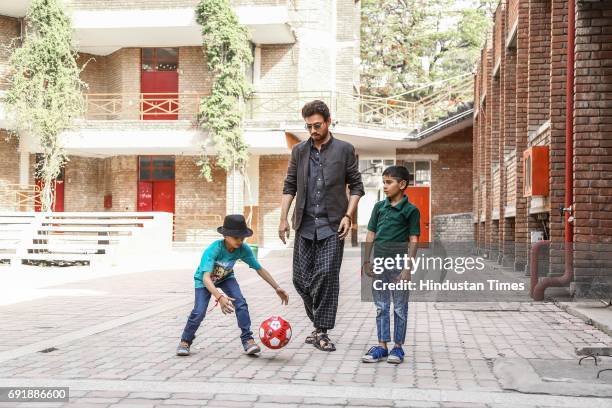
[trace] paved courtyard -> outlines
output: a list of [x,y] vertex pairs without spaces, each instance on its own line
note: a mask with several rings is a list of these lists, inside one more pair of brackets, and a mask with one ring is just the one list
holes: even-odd
[[[46,296],[0,306],[0,386],[70,386],[70,406],[91,407],[125,406],[294,407],[347,406],[400,407],[606,407],[612,406],[612,372],[603,372],[599,380],[591,360],[578,367],[575,347],[612,345],[611,337],[549,303],[517,303],[510,306],[501,304],[479,309],[472,304],[411,302],[405,364],[394,366],[384,363],[362,364],[359,357],[376,341],[374,305],[360,301],[359,257],[356,251],[347,251],[342,270],[340,306],[336,329],[330,334],[339,349],[333,353],[323,353],[302,342],[311,329],[290,278],[290,256],[266,256],[261,262],[291,294],[289,306],[282,306],[273,291],[252,271],[241,265],[236,272],[249,306],[254,326],[269,316],[280,313],[293,326],[293,340],[279,352],[265,349],[259,357],[242,356],[234,315],[224,316],[218,308],[209,313],[200,329],[189,357],[175,357],[174,350],[193,301],[192,267],[131,272],[65,283],[47,289]],[[18,406],[63,406],[59,404],[24,403]],[[612,367],[612,360],[601,359],[600,368]],[[0,403],[0,407],[16,406],[11,403]],[[13,273],[3,268],[0,273]]]

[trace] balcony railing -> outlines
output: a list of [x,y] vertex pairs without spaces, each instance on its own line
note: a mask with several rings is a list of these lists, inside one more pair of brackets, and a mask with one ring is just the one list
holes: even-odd
[[194,93],[98,93],[98,94],[85,94],[86,110],[86,118],[100,120],[114,120],[145,119],[160,120],[193,119],[199,110],[199,103],[204,94]]
[[36,203],[40,201],[40,195],[41,191],[39,185],[22,185],[16,184],[0,183],[0,209],[7,211],[33,211]]
[[[244,102],[244,119],[253,122],[288,122],[301,120],[300,112],[302,107],[306,102],[318,99],[325,101],[330,108],[333,118],[344,124],[381,128],[409,130],[420,129],[424,123],[433,120],[462,103],[471,101],[473,97],[473,83],[471,76],[457,83],[450,84],[427,96],[416,101],[411,101],[396,97],[387,98],[327,91],[279,92],[255,92]],[[115,94],[86,94],[86,118],[100,120],[194,120],[198,112],[200,101],[204,94],[192,93],[163,93]]]

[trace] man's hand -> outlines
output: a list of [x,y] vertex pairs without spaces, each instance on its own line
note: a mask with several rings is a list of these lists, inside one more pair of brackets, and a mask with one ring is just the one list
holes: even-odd
[[221,304],[221,309],[224,314],[230,314],[234,312],[234,307],[232,301],[236,299],[234,299],[226,296],[227,295],[223,295],[218,299],[220,306]]
[[283,288],[278,287],[276,290],[277,295],[279,296],[281,300],[281,304],[287,305],[288,303],[288,299],[289,299],[288,295],[285,290],[281,289]]
[[286,244],[286,238],[287,240],[290,236],[290,226],[287,220],[282,220],[282,218],[279,224],[279,229],[278,231],[279,237],[283,243],[284,244]]
[[338,231],[339,235],[339,239],[343,240],[348,234],[350,232],[351,228],[351,220],[346,216],[344,217],[343,217],[340,223]]

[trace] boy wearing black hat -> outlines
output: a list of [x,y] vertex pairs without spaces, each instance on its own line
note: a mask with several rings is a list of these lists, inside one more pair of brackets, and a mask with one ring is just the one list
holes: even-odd
[[250,328],[251,324],[248,306],[233,272],[234,263],[238,260],[242,260],[258,273],[276,292],[280,298],[282,304],[288,304],[288,295],[256,259],[250,247],[244,242],[245,238],[252,235],[253,231],[247,227],[244,217],[238,214],[226,216],[222,227],[216,230],[223,235],[223,239],[213,242],[204,252],[194,276],[195,284],[195,303],[184,330],[177,351],[178,356],[187,356],[190,352],[190,348],[196,332],[205,316],[211,296],[215,298],[224,314],[236,313],[238,325],[242,332],[240,337],[246,354],[255,354],[262,351],[255,342]]

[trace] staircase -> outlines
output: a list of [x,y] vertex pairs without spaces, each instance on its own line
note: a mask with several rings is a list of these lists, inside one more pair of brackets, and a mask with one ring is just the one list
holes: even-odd
[[159,255],[172,250],[172,214],[160,212],[143,212],[133,213],[111,212],[86,212],[78,213],[52,212],[48,213],[30,212],[0,212],[0,264],[15,266],[24,264],[46,266],[88,265],[92,266],[107,265],[116,265],[133,257]]

